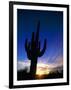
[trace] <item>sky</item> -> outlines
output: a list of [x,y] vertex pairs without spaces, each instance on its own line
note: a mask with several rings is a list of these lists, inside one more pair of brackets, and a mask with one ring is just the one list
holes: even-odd
[[29,42],[31,39],[33,30],[35,33],[37,29],[38,20],[39,22],[40,20],[40,30],[39,37],[41,45],[42,46],[40,46],[42,50],[44,44],[44,40],[46,37],[47,43],[47,44],[45,52],[43,56],[42,57],[38,57],[38,62],[42,62],[51,64],[61,62],[63,61],[63,12],[61,11],[46,11],[32,10],[28,10],[18,9],[17,12],[17,61],[20,61],[25,62],[27,59],[28,61],[27,54],[24,47],[25,47],[25,39],[27,38]]

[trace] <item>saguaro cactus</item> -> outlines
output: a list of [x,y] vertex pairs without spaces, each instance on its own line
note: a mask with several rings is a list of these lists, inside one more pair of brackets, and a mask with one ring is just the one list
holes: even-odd
[[44,45],[42,51],[40,48],[39,33],[40,22],[38,22],[36,36],[34,32],[32,32],[32,35],[31,42],[27,42],[29,41],[26,39],[25,44],[25,51],[26,49],[28,59],[31,60],[30,73],[31,75],[35,75],[36,73],[37,61],[38,57],[40,57],[44,54],[46,47],[46,38],[44,41]]

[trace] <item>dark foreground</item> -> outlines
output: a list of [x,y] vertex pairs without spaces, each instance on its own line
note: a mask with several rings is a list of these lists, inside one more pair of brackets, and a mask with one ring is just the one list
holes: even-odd
[[59,72],[58,71],[52,72],[51,72],[47,75],[35,75],[35,76],[34,78],[32,74],[32,77],[28,72],[27,74],[25,70],[21,70],[17,72],[17,80],[29,80],[42,79],[50,79],[63,78],[63,71]]

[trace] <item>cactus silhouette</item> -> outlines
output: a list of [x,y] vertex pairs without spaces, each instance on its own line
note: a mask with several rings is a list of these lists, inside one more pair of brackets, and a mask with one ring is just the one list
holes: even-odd
[[46,49],[46,38],[44,41],[44,45],[42,50],[41,51],[40,47],[39,34],[40,22],[38,22],[36,36],[34,32],[32,32],[32,35],[31,42],[28,42],[27,38],[25,41],[25,51],[26,49],[28,59],[31,60],[30,73],[31,75],[35,76],[36,72],[37,65],[37,61],[38,57],[41,57],[44,53]]

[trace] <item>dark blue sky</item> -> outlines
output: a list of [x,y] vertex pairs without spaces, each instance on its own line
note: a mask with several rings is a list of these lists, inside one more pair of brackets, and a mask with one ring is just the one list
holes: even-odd
[[50,63],[54,62],[56,58],[60,57],[58,56],[63,57],[63,12],[59,11],[42,11],[32,10],[28,10],[18,9],[17,12],[17,60],[28,60],[25,50],[24,46],[25,40],[27,37],[29,42],[31,40],[31,36],[33,31],[36,32],[37,28],[38,21],[40,21],[40,32],[39,36],[41,43],[41,48],[43,48],[44,40],[46,37],[47,41],[47,47],[45,52],[43,56],[37,59],[39,60],[43,60],[43,62],[47,62],[46,61]]

